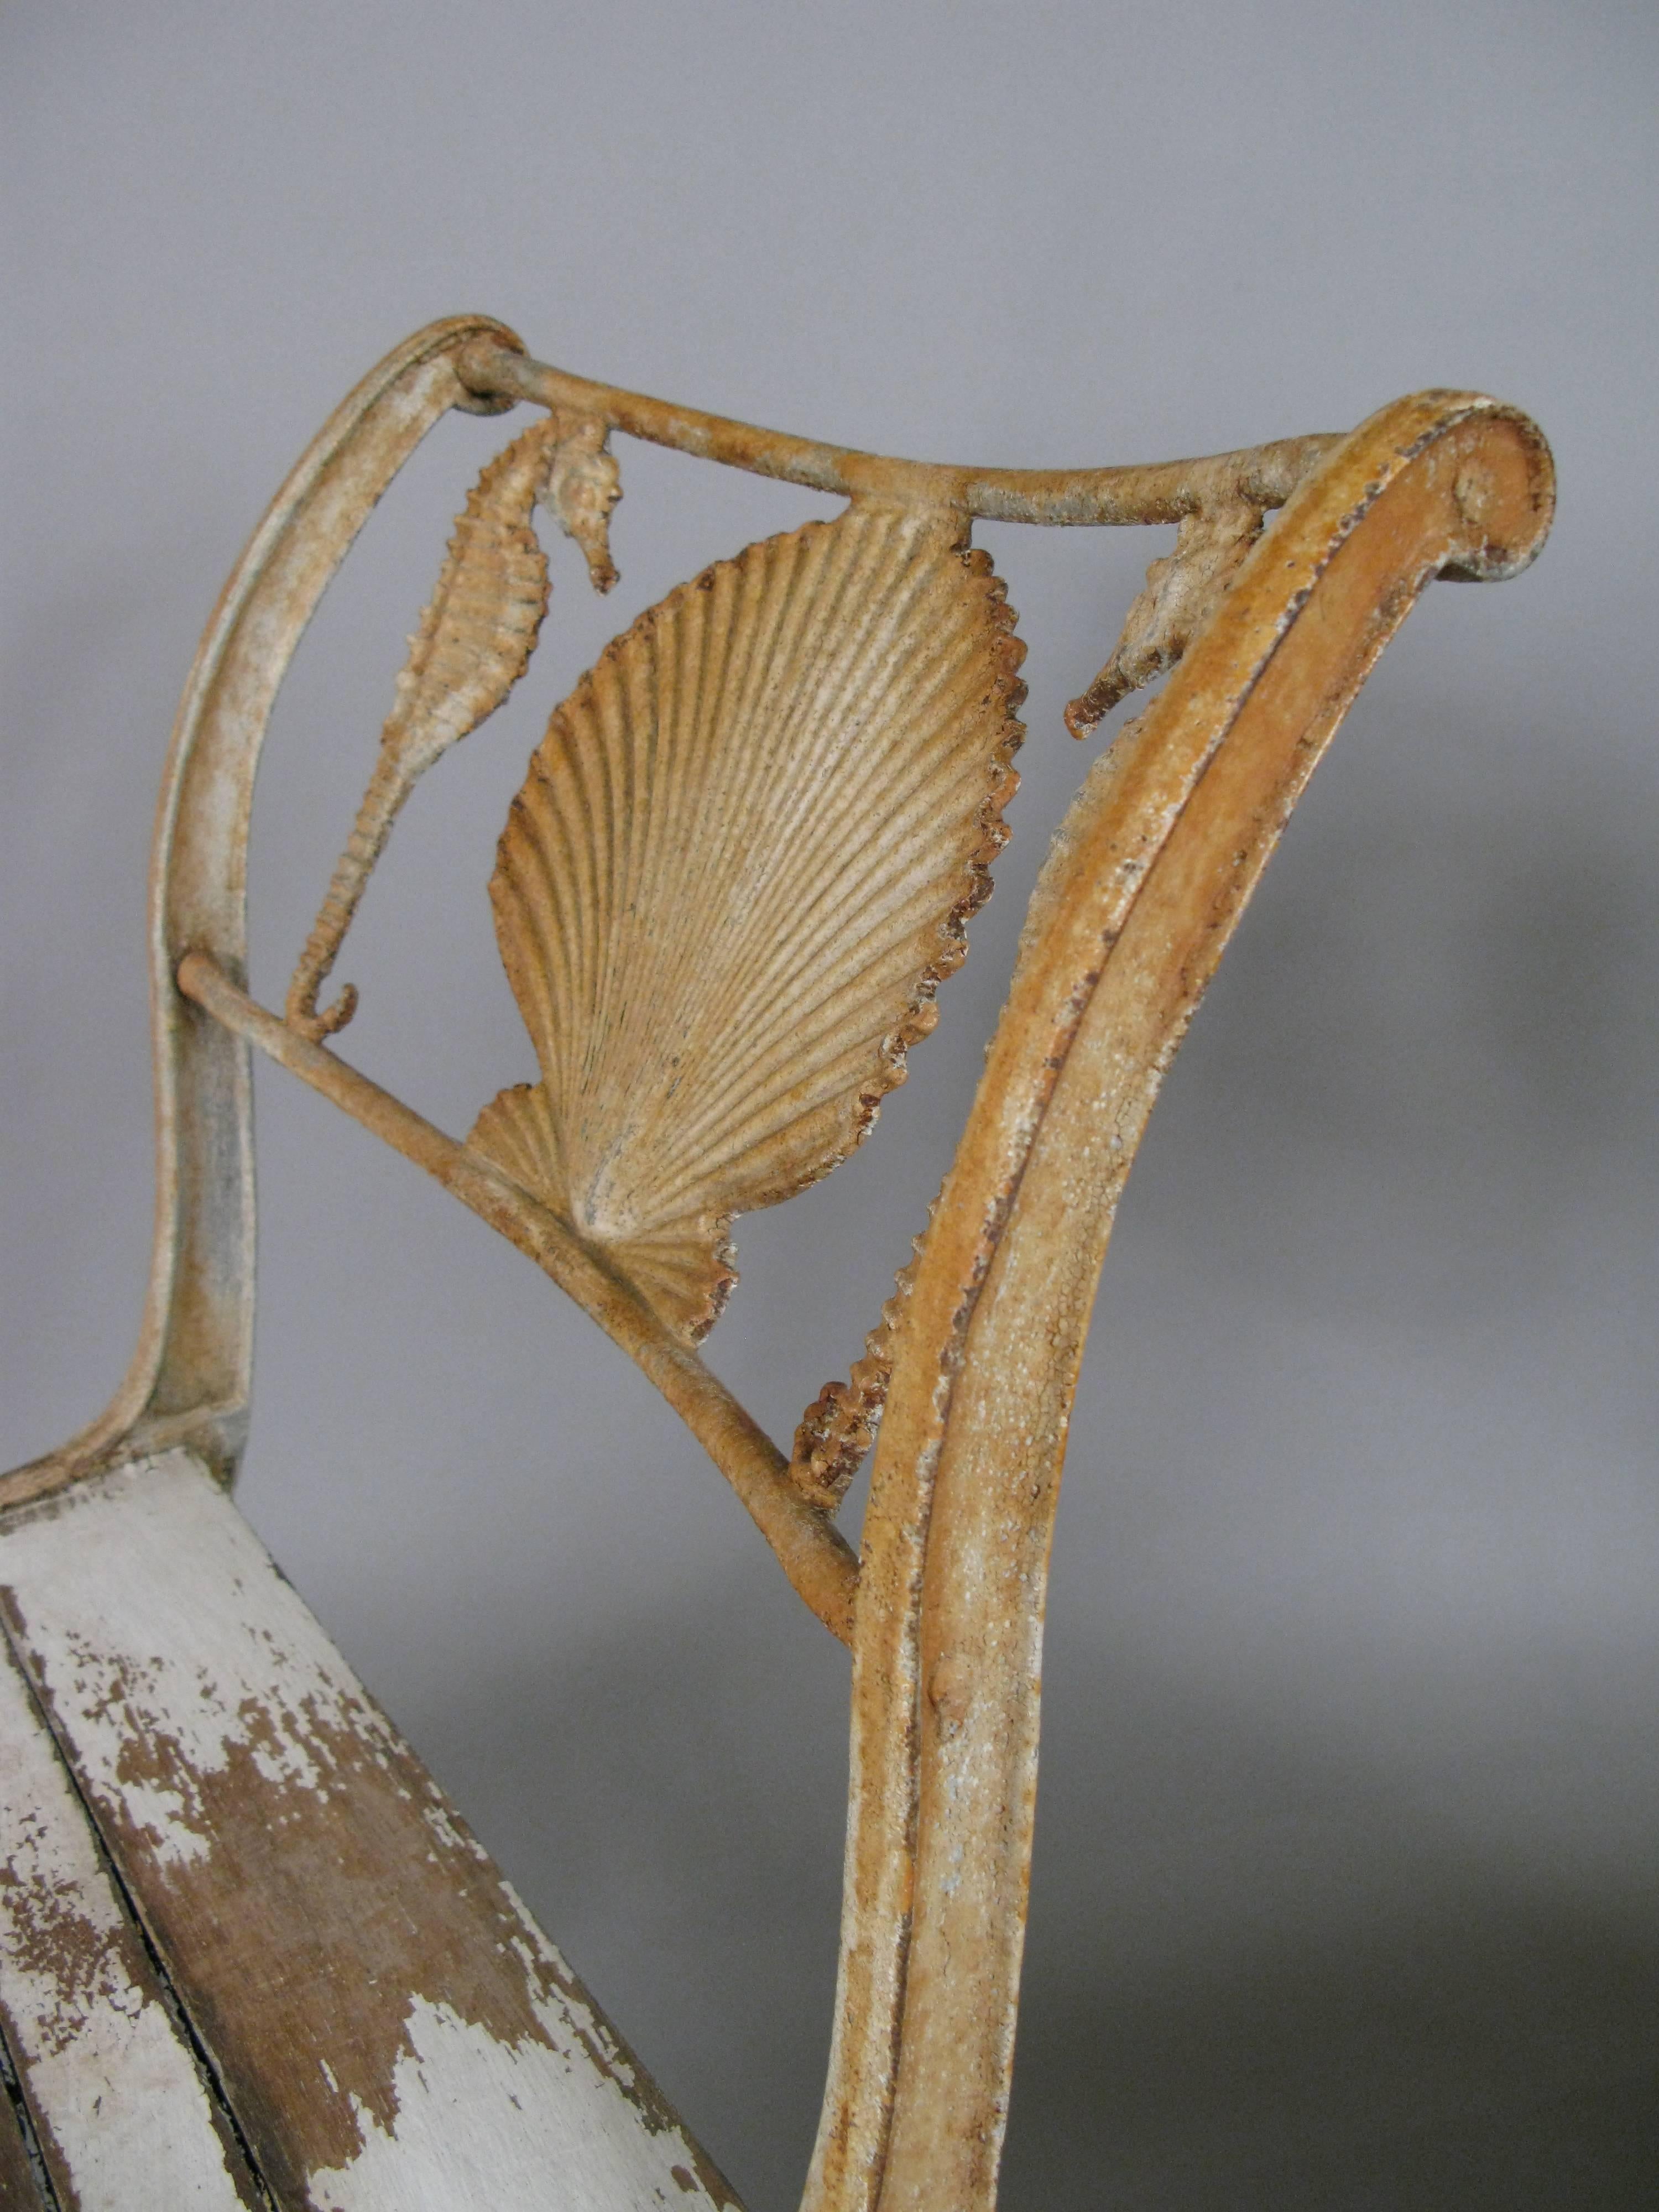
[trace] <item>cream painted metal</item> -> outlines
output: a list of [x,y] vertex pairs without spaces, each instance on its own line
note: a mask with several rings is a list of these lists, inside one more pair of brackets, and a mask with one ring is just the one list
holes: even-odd
[[[0,1481],[0,1566],[16,1649],[58,1749],[25,1701],[11,1723],[35,1763],[61,1757],[178,2014],[208,2089],[264,2193],[283,2208],[568,2203],[596,2209],[732,2198],[244,1529],[214,1481],[233,1473],[247,1415],[254,1224],[247,1048],[256,1044],[422,1166],[533,1260],[629,1352],[731,1479],[799,1595],[853,1652],[852,1760],[840,1979],[830,2079],[805,2203],[813,2212],[989,2212],[1006,2117],[1031,1838],[1046,1566],[1072,1393],[1114,1210],[1164,1072],[1302,788],[1370,665],[1428,580],[1512,575],[1542,544],[1553,500],[1548,449],[1526,418],[1480,395],[1432,392],[1395,403],[1352,433],[1142,468],[1027,472],[889,461],[671,407],[534,363],[501,325],[471,318],[417,333],[349,396],[289,478],[224,592],[187,686],[162,796],[149,921],[159,1126],[157,1233],[144,1334],[117,1401],[64,1449]],[[971,526],[979,515],[1036,524],[1177,523],[1099,677],[1067,714],[1077,734],[1154,673],[1170,681],[1091,769],[1044,867],[977,1099],[930,1223],[852,1375],[808,1408],[790,1454],[768,1437],[696,1352],[729,1292],[731,1217],[802,1188],[860,1142],[955,964],[1000,838],[1023,648]],[[721,562],[641,617],[556,714],[510,821],[493,888],[503,957],[541,1068],[454,1138],[357,1073],[324,1042],[352,1018],[355,994],[318,1006],[369,872],[413,780],[498,704],[529,659],[547,596],[532,509],[545,505],[607,586],[613,430],[849,497],[848,512]],[[279,1017],[246,990],[245,852],[254,769],[276,690],[309,614],[390,477],[447,408],[495,413],[520,400],[546,411],[479,479],[420,623],[359,817]],[[856,1557],[833,1516],[873,1436],[871,1501]]]

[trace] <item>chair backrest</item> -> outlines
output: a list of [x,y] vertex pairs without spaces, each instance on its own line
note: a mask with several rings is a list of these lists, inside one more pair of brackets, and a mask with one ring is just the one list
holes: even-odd
[[[228,1477],[246,1431],[253,1289],[249,1046],[264,1049],[435,1176],[573,1295],[674,1406],[735,1487],[803,1600],[853,1651],[853,1774],[836,2023],[823,2119],[805,2202],[815,2209],[989,2206],[1006,2114],[1031,1835],[1043,1586],[1068,1411],[1112,1214],[1164,1071],[1305,781],[1378,653],[1431,577],[1513,574],[1542,544],[1553,501],[1548,450],[1525,417],[1481,396],[1433,391],[1394,404],[1352,433],[1147,467],[1029,472],[897,462],[754,428],[578,380],[533,361],[500,325],[473,318],[433,325],[391,355],[343,403],[287,482],[226,587],[185,690],[159,817],[149,928],[159,1115],[157,1237],[143,1338],[117,1401],[82,1437],[0,1485],[0,1504],[21,1504],[139,1458],[180,1449]],[[1178,525],[1100,675],[1066,715],[1077,736],[1156,674],[1170,680],[1091,768],[1042,871],[976,1100],[928,1225],[853,1372],[805,1409],[790,1451],[775,1445],[697,1356],[732,1288],[731,1220],[821,1178],[862,1139],[935,1009],[1000,847],[1023,695],[1012,615],[971,526],[978,516],[1042,525]],[[359,897],[414,781],[496,708],[526,667],[548,599],[534,510],[548,509],[608,588],[613,431],[836,494],[847,509],[722,560],[639,617],[555,712],[503,833],[491,886],[502,959],[537,1054],[540,1080],[487,1097],[465,1137],[449,1135],[355,1071],[328,1045],[356,1009],[351,988],[323,1000]],[[307,618],[386,483],[449,408],[494,414],[526,401],[540,411],[485,469],[465,506],[398,683],[362,806],[278,1015],[246,994],[244,885],[253,771],[277,686]],[[834,1514],[873,1441],[871,1498],[857,1555]]]

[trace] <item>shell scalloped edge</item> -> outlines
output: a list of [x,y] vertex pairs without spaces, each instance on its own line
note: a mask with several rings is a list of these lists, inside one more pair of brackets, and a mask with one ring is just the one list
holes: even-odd
[[753,545],[673,592],[613,642],[554,715],[510,816],[491,888],[503,961],[537,1054],[541,1080],[501,1094],[479,1116],[470,1141],[604,1252],[678,1333],[695,1341],[714,1324],[733,1282],[728,1228],[737,1212],[781,1201],[824,1175],[859,1144],[936,1017],[935,989],[965,957],[967,921],[988,896],[1018,744],[1021,643],[988,555],[963,547],[954,516],[856,505],[842,515]]

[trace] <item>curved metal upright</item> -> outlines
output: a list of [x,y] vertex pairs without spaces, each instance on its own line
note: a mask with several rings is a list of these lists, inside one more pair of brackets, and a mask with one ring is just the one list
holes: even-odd
[[[1525,416],[1482,395],[1430,391],[1387,406],[1353,432],[1143,467],[1032,472],[884,459],[668,405],[538,364],[499,323],[468,317],[434,325],[387,357],[339,408],[287,482],[226,586],[185,689],[158,811],[149,924],[158,1126],[156,1238],[144,1326],[128,1377],[104,1416],[58,1453],[0,1480],[0,1508],[178,1446],[228,1477],[248,1411],[254,1219],[248,1046],[257,1044],[434,1176],[578,1299],[678,1410],[738,1492],[801,1596],[853,1652],[851,1766],[841,1957],[832,2058],[805,2212],[991,2212],[1006,2113],[1032,1839],[1046,1571],[1072,1400],[1113,1214],[1164,1072],[1302,790],[1371,665],[1430,580],[1512,576],[1542,545],[1554,498],[1548,448]],[[934,1009],[1002,836],[1022,647],[972,524],[980,516],[1042,525],[1178,524],[1109,660],[1067,717],[1079,732],[1153,673],[1170,680],[1091,769],[1044,866],[976,1099],[928,1227],[857,1368],[809,1407],[792,1452],[775,1445],[696,1354],[734,1279],[726,1232],[734,1212],[792,1195],[860,1142]],[[747,549],[647,611],[555,714],[514,812],[492,885],[504,958],[543,1073],[486,1103],[469,1135],[451,1137],[362,1076],[326,1044],[356,998],[319,1013],[316,994],[413,777],[493,708],[529,659],[547,597],[532,508],[549,505],[606,588],[615,431],[848,497],[846,514]],[[480,478],[416,640],[368,797],[281,1015],[248,995],[245,854],[255,769],[278,684],[319,597],[397,469],[449,407],[495,413],[526,400],[546,414]],[[857,1555],[835,1524],[836,1506],[874,1436],[872,1492]],[[610,1025],[632,1024],[635,1042],[608,1061]]]

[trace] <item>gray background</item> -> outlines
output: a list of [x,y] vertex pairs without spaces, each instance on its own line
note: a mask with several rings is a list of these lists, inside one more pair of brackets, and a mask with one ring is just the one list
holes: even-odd
[[[1519,581],[1436,592],[1411,619],[1320,774],[1170,1080],[1106,1271],[1061,1507],[1026,2003],[1004,2200],[1012,2207],[1431,2207],[1659,2204],[1654,1274],[1656,16],[1637,6],[50,6],[0,8],[0,163],[4,164],[0,1464],[46,1449],[113,1386],[137,1324],[151,1204],[141,948],[144,847],[173,705],[202,621],[274,487],[336,398],[408,329],[483,308],[545,358],[725,412],[926,457],[1035,465],[1188,453],[1346,425],[1425,384],[1474,384],[1532,410],[1555,445],[1561,508],[1540,565]],[[722,1486],[647,1387],[505,1246],[315,1098],[261,1069],[262,1292],[246,1510],[757,2210],[793,2202],[816,2114],[832,1984],[847,1677]],[[784,1437],[829,1374],[845,1370],[958,1128],[1048,830],[1085,765],[1059,711],[1097,666],[1159,534],[985,532],[1032,647],[1015,839],[934,1038],[870,1145],[830,1185],[740,1231],[744,1279],[711,1356]],[[483,888],[494,838],[549,706],[606,635],[706,559],[830,503],[625,444],[608,604],[556,547],[555,611],[531,677],[419,793],[353,936],[350,1055],[452,1128],[530,1054],[499,971]],[[370,758],[448,519],[498,427],[446,426],[398,485],[330,601],[283,695],[260,793],[252,871],[255,985],[278,999]]]

